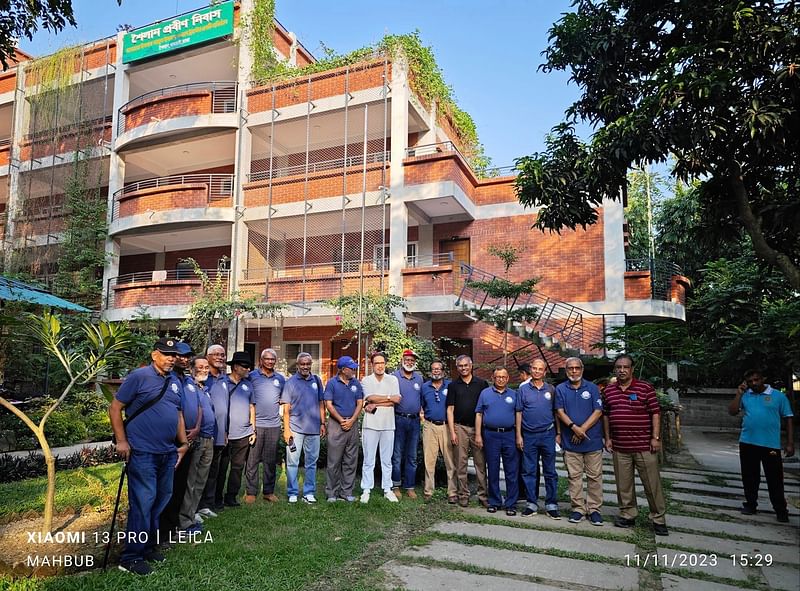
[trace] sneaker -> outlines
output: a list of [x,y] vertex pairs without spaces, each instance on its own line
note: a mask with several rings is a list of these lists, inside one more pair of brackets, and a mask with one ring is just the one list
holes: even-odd
[[635,526],[635,520],[622,517],[615,518],[614,524],[616,527],[623,528],[630,528]]
[[746,504],[743,504],[741,508],[739,510],[741,514],[746,515],[753,515],[757,514],[757,509]]
[[568,521],[570,523],[578,523],[583,519],[583,515],[579,512],[575,511],[570,514]]
[[549,509],[551,510],[547,511],[547,516],[551,519],[557,519],[555,520],[561,519],[561,513],[558,512],[558,509]]
[[526,507],[522,512],[522,516],[526,517],[534,515],[538,514],[538,510],[535,510],[530,507]]
[[308,504],[313,504],[317,502],[316,497],[312,494],[306,494],[308,495],[303,495],[303,501]]
[[598,526],[602,526],[603,524],[603,520],[601,515],[599,512],[595,511],[590,514],[589,519],[592,525]]
[[349,495],[344,498],[344,499],[346,502],[351,503],[355,502],[356,498],[355,496]]
[[153,571],[152,567],[144,560],[136,560],[130,562],[120,563],[118,566],[119,570],[143,576],[151,574]]
[[298,502],[298,498],[297,495],[289,495],[288,500],[288,502],[293,504]]
[[409,499],[417,499],[417,495],[414,489],[413,488],[411,489],[406,489],[406,495],[407,495]]
[[360,497],[360,503],[365,504],[369,503],[370,497],[370,491],[363,491]]
[[517,511],[513,508],[507,508],[506,511],[506,515],[509,516],[515,516],[517,515]]
[[327,500],[328,503],[335,503],[337,502],[337,498],[335,497],[328,497]]
[[668,536],[669,534],[667,526],[663,524],[654,523],[653,525],[654,533],[659,536]]
[[152,549],[144,555],[147,562],[151,562],[160,563],[165,561],[166,559],[163,554],[158,551],[154,549]]
[[198,511],[198,512],[201,516],[209,518],[218,517],[218,514],[213,511],[209,508],[203,508]]
[[384,493],[384,497],[390,502],[394,503],[399,502],[399,498],[393,490],[389,490]]
[[195,513],[194,518],[194,523],[198,524],[202,524],[204,521],[204,520],[203,516],[199,513]]
[[788,523],[789,521],[789,517],[788,512],[784,513],[780,513],[776,514],[776,518],[778,522],[783,523]]

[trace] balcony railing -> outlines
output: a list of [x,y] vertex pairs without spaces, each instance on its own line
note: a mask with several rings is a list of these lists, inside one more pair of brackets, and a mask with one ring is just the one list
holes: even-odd
[[454,261],[454,254],[451,252],[433,254],[409,256],[405,257],[405,268],[436,267],[447,265],[451,265]]
[[[249,181],[258,181],[298,175],[313,174],[313,173],[350,167],[363,166],[365,163],[365,159],[363,153],[359,155],[336,159],[316,162],[279,168],[273,168],[272,170],[254,171],[250,172],[247,176]],[[366,164],[389,162],[390,158],[390,151],[381,151],[379,152],[369,153],[366,155]]]
[[447,141],[432,144],[428,144],[406,148],[406,158],[439,154],[454,153],[458,155],[462,161],[466,164],[477,178],[484,180],[490,178],[510,176],[516,176],[519,172],[516,165],[489,168],[484,170],[477,171],[473,170],[472,166],[469,162],[452,141]]
[[117,133],[119,135],[126,131],[126,114],[135,108],[157,100],[163,97],[168,98],[173,95],[177,98],[186,93],[194,93],[202,91],[211,91],[211,107],[210,112],[215,114],[236,112],[237,106],[238,84],[234,81],[214,81],[212,82],[200,82],[168,87],[146,93],[135,98],[119,108],[119,113]]
[[[116,291],[124,288],[151,287],[167,289],[186,282],[200,284],[200,279],[192,268],[178,269],[145,271],[120,275],[107,280],[106,309],[112,309],[117,307]],[[177,303],[166,297],[166,292],[159,294],[151,295],[152,301],[144,301],[139,299],[134,303],[153,305]],[[202,269],[211,281],[220,278],[227,281],[231,271],[223,269]],[[123,307],[136,307],[124,305]]]
[[663,300],[667,301],[671,300],[672,277],[677,275],[682,277],[683,273],[681,267],[669,261],[647,258],[641,259],[625,259],[626,272],[649,272],[650,276],[650,290],[652,299]]
[[186,174],[151,178],[127,184],[114,193],[114,201],[112,213],[112,221],[118,219],[119,215],[120,203],[125,197],[144,190],[162,187],[187,185],[192,184],[204,184],[208,187],[207,206],[224,199],[233,198],[234,174]]

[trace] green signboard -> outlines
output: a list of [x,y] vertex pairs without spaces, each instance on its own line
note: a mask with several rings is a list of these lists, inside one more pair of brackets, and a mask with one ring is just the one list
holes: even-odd
[[204,42],[232,34],[234,26],[234,2],[225,2],[188,13],[125,33],[123,44],[123,64],[168,53],[175,50],[182,49]]

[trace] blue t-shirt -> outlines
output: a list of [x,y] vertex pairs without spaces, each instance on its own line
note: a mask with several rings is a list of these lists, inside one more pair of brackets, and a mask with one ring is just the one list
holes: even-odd
[[226,443],[226,434],[228,431],[228,415],[229,399],[228,392],[229,382],[226,377],[218,377],[213,382],[209,390],[210,400],[213,406],[216,425],[214,446],[224,446]]
[[229,440],[236,440],[248,437],[255,432],[250,421],[250,408],[253,401],[253,389],[252,384],[248,378],[244,378],[236,385],[229,377],[225,377],[228,381],[229,409],[228,434]]
[[290,415],[290,428],[293,432],[308,435],[319,435],[321,426],[320,403],[323,399],[323,392],[320,379],[312,373],[308,379],[304,379],[298,371],[286,381],[281,397],[281,404],[291,404]]
[[182,381],[182,394],[181,399],[185,425],[186,430],[188,431],[196,426],[198,418],[200,405],[200,390],[196,385],[190,375],[181,376],[176,373],[176,377]]
[[177,436],[178,414],[181,410],[181,394],[182,386],[178,378],[171,371],[166,377],[159,374],[152,364],[146,367],[136,369],[127,376],[114,397],[125,405],[125,415],[130,417],[142,406],[159,395],[167,379],[168,384],[164,394],[158,402],[140,414],[126,426],[127,440],[133,450],[153,453],[170,453],[176,450],[175,441]]
[[759,394],[749,389],[744,392],[740,402],[740,407],[744,412],[739,442],[775,449],[781,449],[781,441],[780,425],[782,417],[792,417],[793,413],[788,399],[785,394],[766,385],[765,391]]
[[508,388],[501,393],[492,386],[483,390],[480,395],[475,410],[476,413],[483,413],[483,426],[491,428],[510,428],[515,426],[515,415],[518,405],[518,398],[515,390]]
[[[568,380],[556,386],[556,409],[563,409],[573,422],[577,425],[582,425],[595,410],[603,411],[602,399],[598,387],[593,383],[582,379],[578,388],[573,388]],[[567,451],[582,453],[597,451],[603,448],[602,442],[603,432],[601,418],[586,433],[587,437],[578,444],[573,444],[571,440],[572,430],[565,425],[562,431],[561,445]]]
[[326,385],[323,395],[323,399],[332,401],[334,407],[341,417],[345,419],[352,417],[355,412],[357,404],[357,400],[363,400],[363,390],[361,384],[357,379],[353,378],[346,384],[337,375],[329,380]]
[[213,406],[209,392],[205,387],[201,388],[199,386],[196,382],[193,382],[196,388],[198,388],[200,401],[200,405],[202,409],[202,415],[200,433],[200,437],[214,437],[216,433],[216,419]]
[[519,403],[521,408],[522,427],[524,431],[536,433],[547,431],[554,428],[554,420],[555,388],[550,384],[544,382],[541,388],[536,387],[531,380],[520,385],[518,392]]
[[438,389],[433,386],[432,379],[423,384],[422,389],[422,399],[421,404],[426,419],[433,421],[446,421],[446,400],[448,392],[449,380],[443,380]]
[[249,377],[252,383],[254,392],[253,398],[256,408],[256,427],[262,428],[271,427],[280,427],[281,421],[279,411],[281,394],[286,380],[284,376],[278,372],[273,372],[272,376],[267,376],[258,369],[251,371]]
[[421,407],[421,391],[423,383],[422,376],[415,370],[410,378],[406,378],[403,374],[402,369],[398,369],[393,374],[398,380],[401,397],[400,403],[395,406],[395,413],[412,414],[419,414]]

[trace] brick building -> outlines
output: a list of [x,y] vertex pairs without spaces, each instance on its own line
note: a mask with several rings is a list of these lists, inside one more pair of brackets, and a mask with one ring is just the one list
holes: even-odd
[[[609,201],[600,208],[598,223],[583,230],[553,234],[530,230],[537,211],[523,208],[515,199],[513,174],[478,178],[471,168],[448,113],[418,97],[403,56],[377,54],[359,63],[260,85],[251,82],[251,40],[245,33],[239,42],[239,14],[249,11],[250,2],[220,4],[80,47],[80,63],[72,81],[95,103],[88,134],[91,140],[80,147],[64,129],[42,142],[30,120],[36,80],[26,75],[26,55],[19,65],[0,75],[0,208],[7,213],[3,231],[7,254],[58,245],[65,212],[58,195],[59,172],[78,152],[93,162],[108,208],[110,259],[104,271],[103,315],[110,320],[131,319],[142,305],[164,323],[178,324],[199,284],[182,259],[192,257],[211,274],[223,273],[233,289],[289,305],[282,319],[241,319],[229,334],[229,347],[257,349],[272,345],[289,364],[300,349],[311,351],[324,375],[341,352],[336,313],[322,303],[335,296],[368,290],[403,295],[409,304],[404,320],[423,336],[448,336],[480,363],[500,358],[501,332],[470,317],[468,308],[490,304],[483,294],[464,287],[467,279],[485,279],[502,272],[502,265],[486,249],[510,242],[525,248],[523,261],[512,268],[512,278],[541,277],[531,304],[540,310],[537,321],[517,329],[533,335],[534,340],[512,337],[510,348],[520,360],[543,355],[555,372],[567,352],[602,355],[594,346],[611,326],[644,319],[683,318],[686,281],[677,271],[646,261],[625,261],[624,205]],[[300,68],[315,61],[293,34],[276,23],[272,44],[278,59]],[[45,264],[37,273],[44,277],[53,269]],[[31,203],[44,204],[31,214]]]

